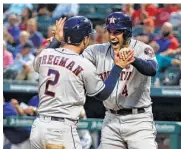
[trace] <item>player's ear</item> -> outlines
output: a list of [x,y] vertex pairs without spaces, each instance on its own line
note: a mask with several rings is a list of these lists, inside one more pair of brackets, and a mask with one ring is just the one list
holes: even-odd
[[87,36],[84,38],[86,44],[86,48],[89,44],[90,38],[91,37]]
[[89,44],[89,40],[90,40],[88,36],[84,37],[84,38],[81,43],[80,45],[83,49],[87,48],[87,47]]

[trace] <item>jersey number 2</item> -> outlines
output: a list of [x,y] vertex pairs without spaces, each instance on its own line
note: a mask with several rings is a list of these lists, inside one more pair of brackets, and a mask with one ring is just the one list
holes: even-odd
[[127,84],[126,84],[123,89],[122,91],[122,95],[126,97],[127,96],[128,96]]
[[49,79],[46,83],[45,90],[45,94],[49,96],[54,97],[55,96],[55,92],[53,92],[49,90],[48,89],[50,85],[52,86],[56,85],[59,79],[60,74],[59,73],[57,70],[49,69],[48,72],[47,76],[48,74],[48,76],[53,75],[54,75],[54,78],[50,80]]

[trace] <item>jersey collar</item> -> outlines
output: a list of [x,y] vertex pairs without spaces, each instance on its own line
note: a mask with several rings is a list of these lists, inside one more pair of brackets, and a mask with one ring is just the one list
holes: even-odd
[[70,49],[64,48],[58,48],[57,50],[61,52],[62,53],[70,55],[75,55],[79,56],[79,54],[75,52]]

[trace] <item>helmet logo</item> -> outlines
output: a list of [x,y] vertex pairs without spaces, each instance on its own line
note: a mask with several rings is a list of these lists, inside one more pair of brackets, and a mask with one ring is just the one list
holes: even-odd
[[112,16],[109,20],[110,25],[111,23],[115,24],[115,20],[117,19]]

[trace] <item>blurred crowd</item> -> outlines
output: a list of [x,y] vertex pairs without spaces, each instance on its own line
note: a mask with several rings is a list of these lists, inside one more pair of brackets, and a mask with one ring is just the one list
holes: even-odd
[[[4,79],[29,80],[34,81],[38,81],[38,74],[34,72],[32,65],[34,57],[44,48],[50,43],[46,40],[52,36],[52,32],[55,28],[55,21],[60,18],[65,16],[68,18],[77,15],[81,15],[85,10],[85,4],[72,4],[4,4],[3,29],[3,61]],[[121,6],[117,11],[121,11],[131,16],[133,24],[133,38],[151,45],[155,51],[159,66],[159,70],[156,77],[152,78],[155,85],[179,85],[181,77],[181,73],[180,69],[181,65],[181,16],[181,4],[116,4]],[[104,24],[95,22],[94,20],[95,16],[93,18],[89,18],[93,21],[97,33],[91,37],[91,44],[108,42],[107,32],[103,29]],[[104,7],[102,6],[98,9],[98,5],[94,5],[97,9],[94,9],[95,13],[99,14],[103,11]],[[92,11],[93,4],[88,8]],[[101,20],[105,20],[105,18],[98,18]]]

